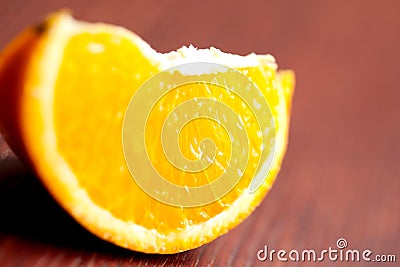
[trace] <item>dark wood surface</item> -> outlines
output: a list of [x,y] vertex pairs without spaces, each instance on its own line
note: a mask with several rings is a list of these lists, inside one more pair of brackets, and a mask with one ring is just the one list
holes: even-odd
[[64,7],[70,8],[76,17],[87,20],[108,22],[122,25],[135,31],[159,51],[165,52],[191,43],[200,47],[214,46],[226,51],[242,54],[253,52],[274,54],[282,68],[295,69],[297,77],[297,87],[294,99],[289,148],[280,174],[272,190],[258,209],[240,226],[209,244],[191,251],[174,255],[149,255],[124,250],[97,239],[79,226],[52,200],[33,174],[19,162],[4,141],[0,138],[0,266],[151,266],[155,265],[204,266],[209,265],[262,266],[346,266],[350,263],[325,261],[321,263],[306,262],[290,263],[257,261],[256,252],[266,245],[274,249],[326,249],[330,246],[335,248],[337,238],[345,238],[352,249],[370,249],[376,254],[396,254],[398,263],[355,263],[356,266],[398,266],[400,259],[400,103],[400,2],[396,1],[195,1],[93,1],[37,1],[1,0],[0,8],[0,46],[2,47],[28,25],[38,21],[49,12]]

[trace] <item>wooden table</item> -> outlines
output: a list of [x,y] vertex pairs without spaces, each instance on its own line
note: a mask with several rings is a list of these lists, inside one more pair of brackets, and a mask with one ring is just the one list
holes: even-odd
[[267,245],[271,249],[318,249],[336,248],[336,242],[340,237],[347,240],[349,249],[370,249],[375,254],[395,254],[398,263],[353,263],[358,266],[398,266],[400,259],[400,123],[400,1],[279,1],[199,1],[191,3],[184,1],[80,1],[26,1],[4,0],[0,3],[0,44],[1,48],[27,25],[37,21],[50,11],[67,6],[81,19],[119,24],[134,30],[158,50],[165,52],[191,43],[200,47],[214,46],[226,51],[243,54],[251,52],[270,53],[276,56],[281,67],[295,69],[297,76],[297,86],[294,100],[289,149],[277,182],[261,206],[240,226],[209,244],[191,251],[174,255],[149,255],[124,250],[99,240],[80,227],[52,200],[33,174],[20,163],[1,138],[0,146],[0,266],[107,266],[156,265],[203,266],[207,265],[264,266],[346,266],[350,263],[336,261],[283,263],[277,260],[262,262],[257,260],[257,251]]

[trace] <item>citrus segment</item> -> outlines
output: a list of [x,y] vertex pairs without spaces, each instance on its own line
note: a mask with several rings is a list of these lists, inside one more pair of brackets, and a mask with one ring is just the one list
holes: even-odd
[[[279,170],[286,148],[290,107],[294,84],[294,77],[291,71],[278,72],[273,57],[251,55],[243,57],[226,54],[215,49],[199,50],[190,47],[166,54],[159,54],[133,33],[116,26],[86,23],[73,20],[68,14],[61,12],[50,18],[44,27],[28,30],[26,35],[35,37],[17,39],[3,54],[0,66],[0,80],[1,106],[5,107],[8,99],[14,98],[16,103],[12,117],[5,116],[5,109],[1,109],[1,126],[14,148],[25,156],[54,197],[76,220],[96,235],[124,247],[149,253],[173,253],[197,247],[210,241],[225,233],[248,216],[261,201],[270,188]],[[240,180],[231,191],[220,199],[206,205],[188,208],[168,205],[158,201],[144,192],[132,177],[124,158],[122,138],[123,122],[126,110],[131,99],[143,83],[161,71],[179,64],[200,60],[219,63],[238,70],[247,77],[257,86],[268,103],[273,118],[275,130],[275,154],[271,169],[262,186],[250,195],[247,190],[259,163],[262,146],[262,142],[257,121],[241,98],[218,86],[199,84],[187,85],[173,91],[154,104],[153,112],[149,115],[145,135],[148,155],[158,172],[170,182],[181,186],[200,186],[214,181],[226,171],[231,162],[232,149],[228,132],[216,122],[199,118],[184,126],[175,142],[186,159],[194,161],[202,158],[202,145],[198,140],[210,139],[215,141],[215,159],[206,172],[193,173],[180,171],[166,158],[161,136],[163,123],[174,108],[188,100],[195,98],[210,98],[221,101],[235,112],[240,120],[244,122],[249,150],[248,164]],[[36,46],[27,46],[35,39]]]

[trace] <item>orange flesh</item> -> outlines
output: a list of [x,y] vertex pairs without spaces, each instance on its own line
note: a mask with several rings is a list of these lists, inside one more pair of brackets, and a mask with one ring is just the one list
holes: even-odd
[[[205,184],[220,176],[229,163],[230,153],[229,139],[225,130],[211,121],[196,120],[184,127],[179,137],[179,144],[183,154],[189,159],[197,159],[200,150],[198,141],[208,137],[216,141],[217,150],[222,152],[215,157],[218,164],[211,166],[203,175],[195,175],[181,172],[168,163],[162,151],[160,136],[162,123],[173,108],[186,99],[211,95],[223,99],[225,104],[234,108],[243,120],[247,122],[246,126],[251,154],[247,168],[241,180],[232,191],[220,200],[206,206],[194,208],[173,207],[159,202],[142,191],[131,176],[125,163],[122,145],[122,128],[124,113],[131,98],[143,82],[159,71],[158,67],[150,63],[136,46],[126,39],[107,33],[83,33],[74,35],[67,46],[55,88],[54,103],[54,125],[56,133],[58,150],[75,174],[79,182],[96,204],[112,213],[116,217],[166,234],[206,220],[219,214],[235,200],[248,185],[254,173],[260,153],[261,138],[257,136],[258,127],[254,117],[238,98],[231,97],[230,93],[216,86],[209,91],[202,85],[194,85],[190,88],[182,88],[169,94],[159,101],[150,116],[146,130],[146,146],[152,145],[149,155],[152,162],[156,162],[156,169],[174,184],[193,186]],[[277,93],[267,92],[267,88],[273,88],[274,70],[266,68],[262,71],[254,67],[240,70],[254,81],[267,96],[274,118],[277,114],[274,105],[278,104]]]

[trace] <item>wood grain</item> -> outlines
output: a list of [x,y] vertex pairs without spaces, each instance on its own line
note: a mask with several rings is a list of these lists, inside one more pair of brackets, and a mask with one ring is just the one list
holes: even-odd
[[326,249],[330,246],[335,247],[337,238],[346,238],[351,249],[370,249],[376,254],[396,254],[398,263],[369,263],[368,266],[397,266],[400,259],[400,141],[399,106],[400,64],[400,1],[259,1],[201,1],[189,3],[185,1],[64,1],[21,1],[1,0],[0,5],[0,46],[3,47],[26,26],[39,20],[48,12],[68,6],[78,18],[87,20],[111,22],[132,29],[160,51],[168,51],[191,43],[200,47],[214,46],[226,51],[240,54],[269,52],[276,56],[281,67],[295,69],[297,77],[297,86],[294,100],[289,149],[277,182],[263,203],[246,221],[226,235],[205,246],[188,252],[167,256],[142,254],[121,249],[98,239],[80,227],[54,202],[32,173],[21,164],[1,137],[0,144],[0,266],[218,266],[338,266],[351,265],[364,266],[365,263],[349,263],[325,261],[321,263],[308,262],[286,263],[257,261],[256,252],[266,245],[274,249]]

